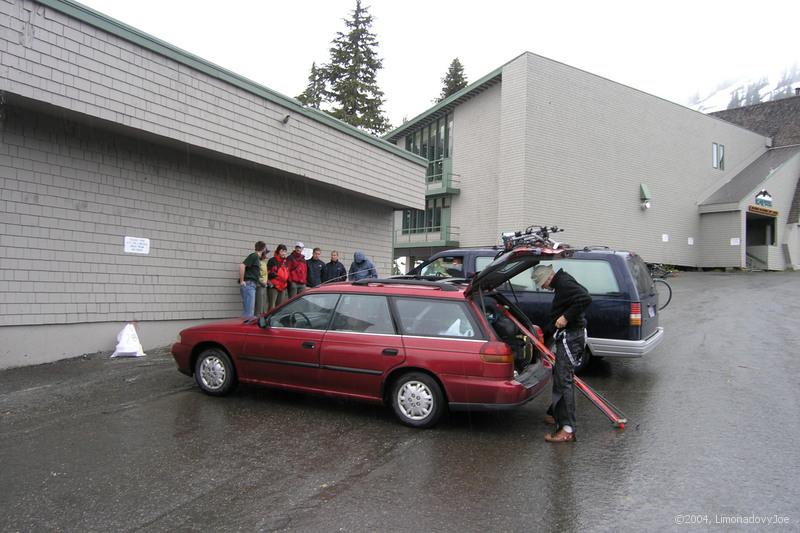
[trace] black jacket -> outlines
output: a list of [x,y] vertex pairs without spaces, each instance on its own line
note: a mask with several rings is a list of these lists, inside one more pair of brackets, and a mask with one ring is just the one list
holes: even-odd
[[555,331],[555,321],[563,314],[567,320],[567,329],[585,328],[586,324],[584,312],[592,300],[586,289],[564,270],[560,270],[555,275],[550,284],[555,292],[551,308],[550,322],[545,329],[545,333],[552,335]]
[[321,278],[323,283],[328,282],[343,281],[347,281],[347,272],[345,266],[339,261],[334,262],[328,262],[322,270],[322,276]]
[[307,267],[307,285],[310,287],[318,287],[322,282],[322,275],[325,264],[322,260],[312,258],[306,261]]

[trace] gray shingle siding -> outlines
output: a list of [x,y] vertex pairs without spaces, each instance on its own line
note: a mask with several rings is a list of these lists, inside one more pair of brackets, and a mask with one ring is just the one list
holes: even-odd
[[[233,316],[240,312],[241,301],[236,281],[238,263],[250,252],[256,240],[265,240],[272,250],[279,241],[291,245],[296,239],[328,251],[335,247],[348,267],[355,249],[362,249],[372,258],[381,274],[389,274],[391,254],[391,209],[342,190],[213,159],[119,135],[25,109],[7,108],[0,137],[0,316],[0,325],[49,324],[108,321],[198,319]],[[145,237],[151,239],[150,255],[123,254],[123,236]]]
[[[340,187],[354,189],[374,198],[398,206],[422,207],[424,183],[420,178],[424,170],[414,156],[393,154],[388,144],[373,138],[371,142],[360,141],[359,134],[349,134],[299,112],[288,104],[284,106],[75,19],[50,7],[18,0],[3,4],[6,18],[3,42],[1,90],[267,166]],[[303,157],[287,157],[288,151],[300,153]],[[281,122],[287,114],[292,115],[288,123]]]
[[[730,267],[739,268],[745,266],[745,248],[744,243],[745,215],[741,210],[717,213],[708,213],[701,215],[702,221],[700,238],[698,244],[703,250],[698,267]],[[740,245],[731,245],[731,238],[740,238]]]

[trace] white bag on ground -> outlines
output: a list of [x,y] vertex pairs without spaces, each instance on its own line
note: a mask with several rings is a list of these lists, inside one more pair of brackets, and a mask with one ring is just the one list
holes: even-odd
[[116,348],[111,357],[136,357],[145,356],[134,325],[131,323],[127,323],[119,333],[116,338],[117,342]]

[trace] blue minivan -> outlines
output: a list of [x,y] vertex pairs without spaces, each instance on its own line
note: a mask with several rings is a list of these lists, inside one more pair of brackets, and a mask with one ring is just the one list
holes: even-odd
[[[591,357],[617,357],[636,358],[651,352],[664,338],[664,329],[658,325],[658,294],[645,262],[635,252],[615,250],[605,247],[587,247],[575,250],[571,257],[554,261],[553,266],[556,270],[565,269],[590,292],[593,302],[586,310],[587,328],[587,349],[576,369],[581,370],[589,364]],[[437,253],[411,271],[408,275],[427,276],[445,276],[469,278],[489,264],[503,249],[496,247],[452,249]],[[518,305],[535,324],[546,323],[554,293],[536,288],[529,269],[510,279],[499,291]]]

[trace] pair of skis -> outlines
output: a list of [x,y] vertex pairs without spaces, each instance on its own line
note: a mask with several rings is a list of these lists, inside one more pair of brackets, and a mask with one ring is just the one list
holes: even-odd
[[[614,425],[620,429],[624,429],[627,422],[626,416],[622,411],[583,381],[575,375],[574,380],[577,389],[603,413]],[[504,313],[534,344],[544,355],[545,361],[549,363],[552,368],[555,364],[555,356],[546,346],[507,309],[505,309]]]

